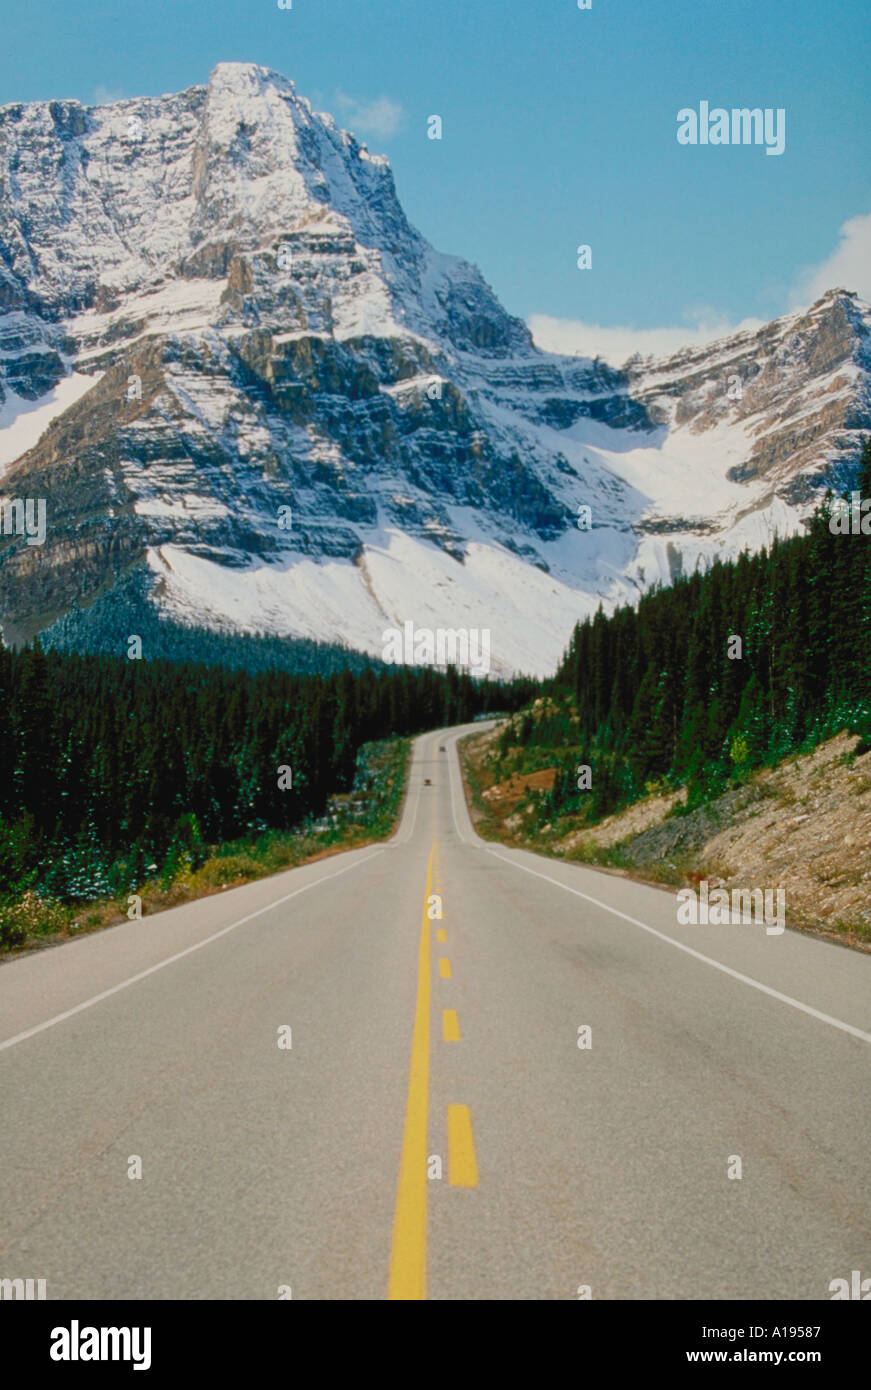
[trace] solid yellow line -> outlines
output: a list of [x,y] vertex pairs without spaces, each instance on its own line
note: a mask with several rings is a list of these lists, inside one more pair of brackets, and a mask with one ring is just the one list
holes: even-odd
[[427,907],[431,889],[434,841],[429,858],[419,948],[417,992],[405,1123],[393,1229],[388,1294],[390,1300],[424,1300],[426,1295],[427,1176],[428,1102],[430,1037],[430,930]]
[[439,928],[437,931],[437,941],[440,943],[446,943],[447,939],[445,929]]
[[451,1186],[475,1188],[478,1184],[478,1172],[473,1139],[469,1106],[454,1104],[448,1106],[447,1119],[448,1126],[449,1180]]
[[439,958],[438,964],[440,977],[444,979],[451,979],[451,966],[449,958]]
[[443,1041],[460,1041],[460,1032],[457,1011],[452,1009],[445,1009],[443,1012]]

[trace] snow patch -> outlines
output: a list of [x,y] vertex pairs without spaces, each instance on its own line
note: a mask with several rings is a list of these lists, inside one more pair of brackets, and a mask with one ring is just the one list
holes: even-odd
[[99,381],[102,373],[90,375],[74,372],[60,382],[51,390],[35,401],[25,400],[10,390],[0,410],[0,476],[20,457],[35,445],[51,422],[74,404]]

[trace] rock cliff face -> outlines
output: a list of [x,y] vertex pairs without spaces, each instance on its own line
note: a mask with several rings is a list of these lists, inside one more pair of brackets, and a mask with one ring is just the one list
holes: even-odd
[[[287,78],[251,64],[221,64],[205,88],[95,108],[58,102],[0,107],[0,501],[45,497],[49,524],[43,546],[14,533],[0,536],[0,620],[5,641],[20,641],[74,613],[83,644],[116,620],[120,643],[140,604],[197,627],[321,638],[380,654],[384,629],[393,626],[490,628],[495,671],[547,671],[557,662],[576,618],[698,563],[797,528],[826,485],[847,486],[871,417],[871,312],[854,295],[834,290],[805,313],[663,361],[633,359],[620,373],[600,362],[543,353],[498,302],[474,266],[436,253],[406,221],[387,164],[300,98]],[[581,505],[592,509],[591,530],[575,525]]]

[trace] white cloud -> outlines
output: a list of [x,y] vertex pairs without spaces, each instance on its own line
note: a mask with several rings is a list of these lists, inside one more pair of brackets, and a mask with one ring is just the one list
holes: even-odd
[[384,139],[389,138],[395,134],[400,127],[404,114],[402,107],[385,96],[368,103],[362,103],[340,91],[336,95],[336,104],[343,114],[342,120],[356,133],[357,131]]
[[[531,315],[528,326],[537,345],[545,350],[569,355],[598,356],[614,366],[620,366],[633,354],[664,356],[688,347],[699,346],[741,331],[751,331],[763,326],[764,320],[749,317],[735,324],[713,309],[705,307],[685,313],[686,326],[641,329],[630,327],[611,327],[542,315]],[[858,293],[863,300],[871,301],[871,217],[871,213],[848,219],[840,228],[838,246],[823,262],[801,271],[791,291],[788,312],[807,308],[829,290],[839,288]]]
[[540,315],[532,315],[527,322],[536,344],[544,350],[565,354],[593,357],[597,355],[614,366],[620,366],[633,354],[665,356],[687,347],[702,345],[741,331],[752,331],[763,326],[764,320],[749,317],[735,324],[709,309],[701,309],[687,315],[691,322],[684,326],[643,329],[628,327],[610,327]]
[[806,268],[799,276],[793,290],[791,308],[804,308],[817,300],[827,290],[839,288],[858,293],[863,300],[871,300],[871,213],[848,219],[841,227],[839,244],[827,259],[816,266]]
[[99,84],[94,91],[94,103],[98,106],[109,105],[126,99],[126,94],[118,90],[111,89]]

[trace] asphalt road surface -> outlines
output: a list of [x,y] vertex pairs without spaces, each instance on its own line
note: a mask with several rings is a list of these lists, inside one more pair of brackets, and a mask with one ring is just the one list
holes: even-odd
[[871,1276],[868,1154],[871,1148],[871,957],[789,931],[771,936],[760,925],[677,926],[675,894],[478,840],[466,812],[452,730],[418,739],[402,821],[395,838],[11,962],[0,969],[0,1278],[46,1278],[48,1299],[382,1299],[579,1299],[829,1298],[833,1279]]

